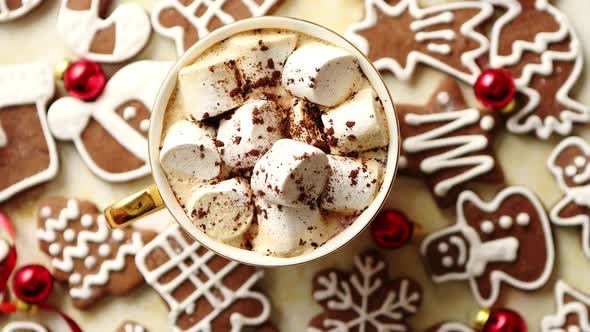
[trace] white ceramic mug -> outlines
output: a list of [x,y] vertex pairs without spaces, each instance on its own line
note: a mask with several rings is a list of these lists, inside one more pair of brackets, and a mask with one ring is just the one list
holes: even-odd
[[[106,209],[105,213],[111,227],[119,227],[137,220],[165,206],[181,227],[200,243],[217,254],[242,263],[264,267],[273,267],[299,264],[309,262],[334,252],[352,240],[367,227],[383,205],[392,187],[398,164],[400,144],[398,123],[391,96],[382,77],[365,55],[339,34],[316,24],[292,18],[267,16],[243,20],[220,28],[209,34],[194,45],[177,61],[162,84],[152,111],[149,133],[149,158],[155,185],[123,200]],[[347,228],[329,240],[322,246],[308,253],[293,257],[285,258],[268,256],[224,244],[209,237],[192,223],[176,199],[159,162],[159,149],[163,127],[163,120],[169,99],[176,86],[179,71],[211,47],[221,41],[236,34],[257,29],[278,29],[289,30],[314,37],[340,47],[357,57],[361,69],[382,102],[385,111],[389,133],[388,158],[381,187],[377,196],[368,208]]]

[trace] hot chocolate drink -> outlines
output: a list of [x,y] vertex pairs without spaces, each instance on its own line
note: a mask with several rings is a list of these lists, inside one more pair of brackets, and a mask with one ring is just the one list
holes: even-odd
[[358,59],[345,50],[305,35],[288,31],[264,29],[238,34],[215,45],[180,71],[176,87],[167,107],[160,151],[160,162],[178,201],[197,228],[217,241],[270,256],[290,257],[303,254],[321,246],[347,227],[372,203],[381,186],[389,140],[385,116],[381,102],[359,68]]

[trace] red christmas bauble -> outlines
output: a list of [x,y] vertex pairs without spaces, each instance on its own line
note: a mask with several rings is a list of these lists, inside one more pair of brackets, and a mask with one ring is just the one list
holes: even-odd
[[17,298],[23,301],[30,303],[37,304],[45,301],[50,294],[53,287],[53,277],[49,271],[44,267],[40,265],[28,265],[22,267],[17,270],[12,281],[13,291]]
[[379,213],[371,225],[371,234],[376,243],[382,247],[390,249],[395,249],[400,248],[406,244],[412,237],[414,226],[412,222],[401,212],[394,210],[384,210]]
[[66,88],[70,95],[86,101],[94,100],[101,94],[106,84],[106,77],[101,68],[97,63],[86,60],[80,60],[71,64],[64,73],[64,83]]
[[476,81],[474,87],[474,91],[477,98],[485,107],[495,109],[503,108],[509,104],[514,98],[516,92],[514,80],[510,73],[502,69],[488,69],[483,71]]
[[484,327],[482,332],[526,332],[527,330],[526,324],[524,320],[521,315],[516,312],[512,310],[506,309],[496,309],[491,312],[489,317]]

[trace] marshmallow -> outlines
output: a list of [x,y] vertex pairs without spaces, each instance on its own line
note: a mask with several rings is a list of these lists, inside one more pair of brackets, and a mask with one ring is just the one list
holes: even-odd
[[181,69],[178,78],[179,92],[185,111],[197,120],[201,120],[218,115],[242,105],[244,101],[241,92],[241,87],[240,74],[236,66],[235,61],[230,60],[226,61],[219,59],[217,61],[199,62]]
[[290,137],[295,140],[299,141],[303,143],[315,146],[324,150],[324,145],[327,149],[327,143],[323,141],[322,136],[321,110],[314,104],[300,99],[294,99],[293,105],[289,114],[288,129]]
[[357,88],[361,81],[361,76],[357,60],[353,55],[343,49],[316,42],[310,42],[300,47],[289,56],[283,70],[282,81],[283,86],[295,96],[325,106],[334,106],[348,99]]
[[244,81],[250,83],[255,87],[259,86],[276,85],[280,84],[280,79],[284,64],[289,56],[295,48],[297,43],[297,34],[278,31],[276,32],[254,33],[240,34],[229,39],[228,44],[228,48],[241,55],[237,59],[237,64],[241,71]]
[[222,119],[219,126],[217,138],[223,160],[228,166],[236,168],[250,168],[254,166],[260,157],[270,149],[274,142],[282,138],[283,134],[282,123],[285,116],[282,110],[278,108],[274,102],[265,100],[258,100],[246,104],[242,106],[228,119]]
[[[358,158],[363,160],[364,161],[373,160],[378,162],[384,166],[386,166],[388,158],[388,148],[386,147],[381,147],[383,148],[379,148],[365,151],[359,153]],[[400,159],[400,165],[402,162]]]
[[309,145],[289,139],[280,139],[272,147],[255,165],[251,181],[255,195],[262,197],[271,203],[293,207],[309,206],[314,204],[324,189],[329,175],[330,169],[326,155],[321,150]]
[[251,190],[247,180],[237,177],[212,185],[204,185],[195,191],[191,198],[189,209],[189,215],[196,226],[209,236],[217,240],[226,241],[237,238],[247,232],[253,219],[254,213]]
[[280,256],[294,256],[316,248],[322,245],[327,239],[327,232],[323,223],[321,214],[319,208],[306,206],[299,208],[289,207],[272,204],[261,198],[256,198],[255,201],[257,214],[258,230],[256,237],[252,240],[253,250],[265,255]]
[[160,162],[163,168],[168,175],[173,177],[190,178],[195,178],[201,180],[209,180],[217,177],[220,172],[221,159],[214,142],[207,129],[201,128],[196,124],[186,120],[182,120],[172,125],[167,131],[160,154]]
[[375,93],[372,89],[363,89],[356,94],[353,98],[335,108],[329,110],[322,115],[322,121],[325,127],[325,132],[328,134],[332,148],[332,152],[336,152],[340,154],[345,154],[353,152],[360,152],[376,148],[387,146],[388,142],[388,134],[382,106]]
[[339,212],[361,212],[371,204],[377,194],[380,187],[383,169],[380,163],[372,160],[366,162],[356,159],[329,155],[328,160],[332,171],[325,189],[320,198],[320,206],[322,209]]

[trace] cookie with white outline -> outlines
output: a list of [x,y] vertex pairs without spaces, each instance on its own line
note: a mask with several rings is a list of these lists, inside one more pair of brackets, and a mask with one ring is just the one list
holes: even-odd
[[541,322],[541,332],[567,332],[578,331],[583,332],[590,331],[590,296],[589,296],[570,286],[560,279],[555,286],[556,313],[552,315],[548,315],[544,316]]
[[95,175],[108,182],[125,182],[148,175],[150,171],[148,160],[148,145],[147,140],[150,113],[161,84],[173,62],[142,60],[127,65],[119,70],[108,81],[102,94],[95,101],[85,102],[74,97],[63,97],[54,102],[49,109],[48,114],[49,127],[54,137],[61,140],[73,141],[84,162]]
[[15,321],[6,324],[2,329],[1,332],[52,332],[44,326],[36,322],[28,321]]
[[421,254],[424,258],[433,280],[438,283],[461,280],[468,281],[479,306],[490,307],[496,303],[502,291],[508,285],[523,291],[534,291],[544,286],[552,273],[555,257],[553,237],[549,221],[544,207],[537,197],[528,189],[521,187],[508,187],[497,194],[491,202],[483,202],[474,192],[466,191],[460,194],[457,204],[457,224],[435,232],[426,237],[421,246]]
[[426,330],[425,332],[476,332],[476,330],[462,323],[454,322],[446,322],[444,323],[436,324],[436,325]]
[[417,0],[365,0],[365,12],[363,20],[350,26],[345,36],[364,52],[380,71],[391,71],[397,77],[404,80],[410,79],[419,64],[425,64],[462,80],[473,85],[481,71],[475,60],[489,50],[489,41],[481,30],[482,24],[493,16],[493,6],[483,1],[466,1],[446,3],[425,8],[420,7]]
[[107,17],[107,9],[113,0],[61,0],[61,5],[57,20],[57,30],[67,47],[79,57],[98,62],[107,63],[119,63],[130,59],[144,49],[148,42],[151,34],[151,26],[149,16],[145,9],[136,4],[128,3],[121,4]]
[[53,96],[55,89],[52,69],[47,64],[39,63],[8,65],[0,66],[0,175],[0,202],[5,201],[16,194],[29,188],[50,180],[54,178],[58,171],[59,160],[54,140],[48,128],[46,112],[46,106]]
[[151,17],[152,23],[156,32],[168,38],[174,40],[178,56],[180,56],[194,44],[210,32],[220,27],[242,19],[267,15],[271,15],[284,0],[162,0],[153,7]]
[[41,4],[43,0],[0,0],[0,23],[15,20],[27,14]]
[[68,293],[76,307],[82,309],[88,308],[98,300],[108,294],[117,295],[123,295],[145,282],[135,265],[134,257],[145,244],[155,237],[156,233],[152,231],[129,228],[111,230],[104,216],[92,202],[56,197],[43,200],[39,204],[37,237],[41,250],[51,258],[51,267],[56,280],[68,285]]
[[412,175],[425,179],[437,204],[441,207],[448,207],[454,204],[460,192],[471,182],[481,182],[499,184],[504,182],[503,172],[498,162],[493,149],[493,142],[496,131],[501,126],[498,112],[470,107],[466,104],[459,86],[453,78],[443,80],[426,105],[396,105],[400,121],[400,133],[403,138],[400,160],[400,172]]

